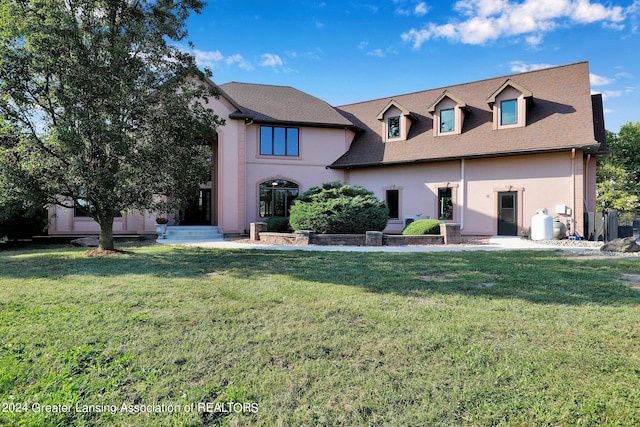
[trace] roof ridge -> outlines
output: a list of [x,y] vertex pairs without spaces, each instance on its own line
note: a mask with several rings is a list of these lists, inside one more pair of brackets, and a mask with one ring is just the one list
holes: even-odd
[[230,84],[249,85],[254,86],[273,87],[280,88],[289,88],[294,89],[299,91],[300,90],[292,86],[288,85],[283,85],[267,84],[257,83],[243,82],[232,81],[221,84],[220,86],[222,86]]
[[559,65],[527,71],[516,73],[508,74],[501,76],[491,77],[473,81],[460,83],[421,90],[381,97],[337,106],[335,108],[340,108],[390,99],[397,97],[413,95],[431,91],[445,90],[453,87],[479,83],[503,78],[506,79],[516,76],[548,71],[554,69],[556,69],[584,64],[589,64],[589,61],[585,60],[568,64]]

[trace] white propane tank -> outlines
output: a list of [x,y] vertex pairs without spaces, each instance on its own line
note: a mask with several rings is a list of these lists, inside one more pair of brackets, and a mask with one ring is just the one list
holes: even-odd
[[548,210],[544,208],[536,210],[536,215],[534,215],[531,220],[531,240],[552,240],[554,236],[553,235],[553,218],[548,214]]

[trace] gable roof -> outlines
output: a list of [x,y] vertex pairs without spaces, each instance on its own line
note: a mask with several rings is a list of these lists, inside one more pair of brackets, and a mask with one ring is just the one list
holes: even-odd
[[335,127],[340,128],[353,127],[353,124],[334,108],[324,101],[291,87],[230,82],[219,86],[224,96],[238,106],[238,111],[230,115],[230,118],[252,120],[257,123],[268,124],[293,125],[305,125],[321,127]]
[[[580,148],[593,153],[597,152],[599,145],[595,137],[592,99],[590,90],[588,62],[574,64],[425,91],[338,107],[340,112],[363,131],[357,134],[348,151],[330,166],[334,168],[349,168],[420,162],[427,162],[479,157],[500,156],[527,153],[560,151]],[[486,103],[496,89],[504,85],[507,78],[536,95],[527,107],[527,122],[525,127],[510,129],[493,130],[493,110]],[[428,114],[428,106],[446,90],[464,100],[469,111],[460,135],[435,136],[433,132],[433,120]],[[376,115],[392,99],[403,105],[417,117],[406,140],[398,142],[383,142]]]
[[394,107],[400,110],[401,114],[410,118],[415,121],[415,116],[407,109],[392,99],[383,109],[376,117],[380,121],[384,119],[384,115],[390,108]]
[[515,82],[510,79],[507,79],[492,95],[488,97],[487,102],[491,107],[494,104],[497,97],[501,93],[508,87],[510,87],[516,90],[522,94],[525,98],[529,98],[533,97],[533,93],[529,90]]
[[436,110],[437,105],[444,99],[448,98],[457,104],[458,107],[468,112],[469,110],[466,103],[459,98],[452,94],[449,90],[445,90],[426,110],[432,115]]

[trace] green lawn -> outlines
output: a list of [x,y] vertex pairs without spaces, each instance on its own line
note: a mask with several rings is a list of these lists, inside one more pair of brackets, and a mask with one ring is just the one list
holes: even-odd
[[640,292],[625,285],[622,274],[639,273],[639,261],[588,261],[565,258],[554,252],[343,253],[213,250],[153,246],[132,248],[129,254],[87,258],[81,250],[62,248],[1,251],[0,261],[0,426],[198,426],[203,425],[326,426],[511,425],[640,425]]

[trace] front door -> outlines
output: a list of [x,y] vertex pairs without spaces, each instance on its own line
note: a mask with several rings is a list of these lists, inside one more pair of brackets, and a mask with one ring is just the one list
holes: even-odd
[[518,236],[517,217],[517,192],[498,192],[498,235],[505,236]]
[[212,205],[211,203],[212,189],[200,189],[197,197],[192,200],[184,211],[182,216],[181,225],[211,225],[211,209]]

